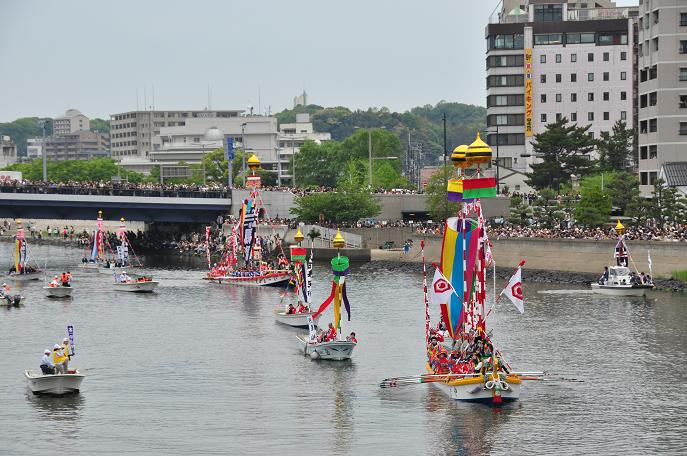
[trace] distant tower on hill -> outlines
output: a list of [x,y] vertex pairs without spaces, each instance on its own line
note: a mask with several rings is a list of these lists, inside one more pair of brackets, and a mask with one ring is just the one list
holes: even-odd
[[307,94],[305,90],[303,90],[302,94],[298,96],[294,97],[294,108],[298,107],[299,106],[307,106]]

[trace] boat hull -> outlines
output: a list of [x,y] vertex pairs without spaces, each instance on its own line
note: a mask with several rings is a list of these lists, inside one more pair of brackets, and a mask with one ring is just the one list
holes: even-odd
[[594,293],[611,296],[632,296],[637,297],[646,296],[646,291],[654,288],[649,285],[631,286],[633,285],[603,285],[592,283],[591,288]]
[[46,296],[54,298],[62,298],[71,297],[73,289],[72,287],[63,287],[65,286],[53,287],[46,286],[42,288],[46,291]]
[[19,302],[15,302],[14,298],[14,294],[12,297],[12,301],[8,302],[6,298],[2,297],[0,297],[0,307],[18,307],[24,304],[25,298],[24,296],[20,296]]
[[23,282],[27,281],[38,280],[42,277],[42,271],[32,272],[33,273],[22,274],[10,273],[8,276],[9,279],[18,282]]
[[113,289],[117,291],[131,292],[138,293],[151,293],[158,286],[159,282],[155,281],[149,281],[147,282],[116,283],[113,284]]
[[227,284],[249,286],[276,286],[274,287],[284,286],[288,284],[291,278],[290,274],[287,272],[282,273],[277,273],[251,277],[237,277],[233,276],[215,277],[206,277],[207,280],[213,283],[222,284]]
[[29,389],[36,395],[42,394],[51,395],[63,395],[77,393],[79,392],[84,376],[77,370],[69,374],[45,375],[40,372],[25,370],[25,376]]
[[[504,402],[513,402],[518,400],[520,396],[521,384],[521,380],[516,376],[507,376],[505,380],[506,389],[501,389],[499,393],[500,401],[495,399],[496,393],[494,388],[486,388],[485,381],[483,374],[473,377],[449,379],[441,382],[433,382],[431,383],[451,398],[451,399],[463,402],[471,402],[482,403],[492,405],[497,405]],[[434,372],[427,366],[428,374]]]
[[77,266],[81,269],[88,271],[96,271],[98,270],[103,266],[99,263],[81,263]]
[[[308,317],[314,315],[314,312],[307,313],[293,314],[287,314],[283,311],[275,310],[274,313],[275,320],[280,323],[286,325],[293,327],[308,328]],[[320,316],[318,316],[313,318],[313,321],[316,327]]]
[[337,361],[343,361],[351,358],[353,350],[357,344],[353,342],[345,341],[336,341],[312,344],[308,342],[308,336],[304,335],[299,335],[297,338],[305,356],[309,356],[313,359],[319,359]]

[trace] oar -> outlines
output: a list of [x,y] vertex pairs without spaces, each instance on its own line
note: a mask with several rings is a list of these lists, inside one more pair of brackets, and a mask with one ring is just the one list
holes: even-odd
[[388,388],[413,384],[416,384],[445,381],[450,377],[472,377],[480,374],[422,374],[424,375],[390,378],[384,379],[380,384],[380,388]]

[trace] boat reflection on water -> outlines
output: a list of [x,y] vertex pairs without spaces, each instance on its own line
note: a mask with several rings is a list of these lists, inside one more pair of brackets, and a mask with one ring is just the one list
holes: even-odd
[[425,408],[433,425],[427,427],[427,448],[433,448],[436,454],[456,454],[470,456],[477,456],[489,454],[493,451],[495,446],[494,437],[499,435],[498,431],[521,406],[519,402],[505,404],[501,407],[488,407],[481,404],[448,400],[445,394],[437,388],[431,387],[427,389]]
[[80,394],[72,394],[60,397],[50,396],[40,396],[34,395],[27,387],[27,400],[36,412],[41,420],[49,420],[53,424],[52,428],[61,432],[64,437],[71,438],[77,438],[79,426],[74,425],[80,418],[85,406],[85,398]]
[[328,453],[331,454],[348,454],[351,450],[351,442],[350,440],[354,433],[353,404],[356,394],[355,394],[351,380],[355,375],[356,365],[350,360],[333,362],[331,361],[322,360],[317,362],[322,371],[325,381],[330,384],[333,392],[333,402],[329,420],[333,430],[333,437]]

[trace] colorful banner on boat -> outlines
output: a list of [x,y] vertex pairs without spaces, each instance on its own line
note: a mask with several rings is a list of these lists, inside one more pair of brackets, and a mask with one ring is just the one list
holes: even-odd
[[480,178],[465,179],[463,182],[463,199],[468,199],[485,198],[496,197],[496,182],[495,177],[486,177]]
[[346,283],[345,279],[349,272],[349,259],[344,256],[336,256],[331,261],[332,270],[334,274],[334,278],[332,282],[332,288],[329,296],[320,306],[318,310],[311,316],[315,318],[319,315],[334,301],[334,326],[340,329],[341,309],[341,304],[343,303],[347,312],[348,321],[350,321],[350,304],[347,297],[346,290]]
[[448,201],[453,202],[458,202],[462,201],[463,195],[463,179],[449,179],[447,186],[447,197]]
[[449,332],[452,337],[460,330],[465,318],[464,302],[469,300],[471,289],[467,286],[473,282],[472,278],[478,246],[478,235],[475,222],[469,219],[460,219],[456,217],[447,219],[443,237],[440,267],[441,271],[455,291],[451,296],[446,306],[442,306],[442,316]]
[[255,236],[257,221],[257,215],[255,211],[255,207],[252,200],[246,200],[243,205],[241,218],[242,220],[242,235],[241,237],[244,250],[244,258],[246,263],[249,263],[252,257],[252,252],[255,241]]

